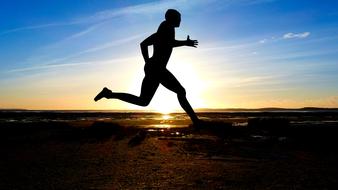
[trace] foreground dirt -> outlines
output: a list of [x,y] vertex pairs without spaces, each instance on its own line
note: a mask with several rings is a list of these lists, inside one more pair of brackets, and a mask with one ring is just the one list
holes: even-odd
[[159,132],[149,132],[143,135],[141,139],[137,139],[137,131],[122,137],[113,136],[103,139],[84,138],[77,141],[62,140],[58,139],[41,141],[16,139],[1,142],[0,177],[0,189],[88,189],[336,189],[338,176],[337,152],[330,148],[315,150],[302,147],[295,147],[291,144],[280,141],[273,142],[261,140],[253,140],[240,138],[220,139],[214,135],[202,132],[182,131],[172,130],[163,135]]

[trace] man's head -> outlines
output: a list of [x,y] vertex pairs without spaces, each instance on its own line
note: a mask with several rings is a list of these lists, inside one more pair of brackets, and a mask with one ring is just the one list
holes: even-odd
[[168,9],[166,13],[165,14],[165,18],[167,22],[171,24],[175,27],[179,27],[180,25],[181,19],[181,15],[177,10],[173,9]]

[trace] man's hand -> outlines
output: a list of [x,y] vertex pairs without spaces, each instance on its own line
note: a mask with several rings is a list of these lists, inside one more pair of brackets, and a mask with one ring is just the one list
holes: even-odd
[[186,44],[188,46],[189,46],[197,48],[198,42],[197,40],[190,40],[189,34],[187,37]]

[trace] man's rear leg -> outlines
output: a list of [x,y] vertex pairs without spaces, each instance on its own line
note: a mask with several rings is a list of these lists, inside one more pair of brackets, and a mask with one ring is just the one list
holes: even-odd
[[140,96],[136,96],[131,94],[125,93],[113,92],[107,88],[106,87],[94,98],[95,102],[102,98],[113,99],[117,99],[130,103],[141,106],[147,106],[150,102],[159,85],[159,83],[151,78],[147,77],[146,76],[143,80],[141,88],[141,92]]

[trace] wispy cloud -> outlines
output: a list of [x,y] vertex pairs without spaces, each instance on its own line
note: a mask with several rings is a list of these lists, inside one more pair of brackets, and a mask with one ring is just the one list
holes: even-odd
[[187,7],[183,5],[191,5],[200,3],[204,2],[200,0],[191,1],[181,0],[168,0],[164,1],[159,1],[147,3],[136,5],[115,9],[106,10],[98,12],[90,16],[81,18],[74,21],[79,23],[86,22],[94,22],[115,18],[123,15],[136,14],[147,14],[159,12],[163,12],[164,9],[180,6],[184,6],[180,8],[185,8]]
[[73,38],[78,38],[87,34],[93,31],[103,24],[105,22],[100,22],[102,23],[95,24],[83,30],[72,35],[65,39],[66,40],[75,39]]
[[104,64],[108,64],[116,62],[121,62],[131,60],[136,58],[132,56],[127,57],[129,58],[118,58],[106,60],[93,61],[81,62],[73,62],[58,64],[41,65],[31,66],[32,67],[19,68],[8,71],[8,73],[12,73],[30,71],[39,70],[50,69],[54,69],[66,67],[82,66],[87,65],[93,65]]
[[3,31],[0,31],[0,36],[3,35],[16,32],[27,30],[31,30],[45,28],[50,27],[63,26],[72,24],[70,23],[63,23],[59,22],[61,23],[51,23],[38,25],[34,25],[21,27],[11,29]]
[[77,53],[76,56],[79,55],[81,55],[85,53],[89,53],[105,49],[116,46],[123,44],[126,44],[124,43],[129,42],[139,38],[145,35],[145,33],[141,33],[143,34],[138,34],[133,36],[118,40],[117,40],[100,45],[96,46],[97,47],[90,48],[81,52]]
[[40,65],[28,67],[22,68],[13,69],[7,72],[10,73],[21,72],[37,70],[46,69],[54,68],[65,67],[65,66],[69,67],[73,66],[84,65],[90,64],[93,62],[79,62],[75,63],[71,63],[61,64],[43,65]]
[[278,0],[245,0],[248,5],[252,5],[266,3],[271,3],[276,1]]
[[44,49],[48,49],[57,47],[62,44],[67,42],[84,36],[94,31],[107,22],[100,22],[100,23],[92,25],[86,28],[85,29],[71,35],[59,41],[52,44],[50,44],[44,47]]
[[[169,8],[177,8],[181,10],[191,9],[198,5],[211,4],[214,0],[204,1],[206,0],[196,0],[192,1],[184,0],[164,0],[158,1],[145,3],[141,4],[118,8],[105,10],[96,12],[91,15],[78,18],[73,18],[66,21],[51,23],[42,24],[20,27],[15,28],[3,31],[0,31],[0,36],[7,34],[26,30],[30,30],[46,28],[51,27],[72,25],[81,24],[87,24],[101,22],[107,20],[113,19],[122,16],[136,14],[146,14],[161,13]],[[223,5],[231,6],[232,5],[250,5],[266,3],[277,1],[278,0],[241,0],[235,1],[231,0],[227,0],[222,2]]]
[[289,32],[291,33],[287,33],[283,35],[283,39],[287,39],[298,38],[307,38],[310,34],[310,32],[296,33]]
[[99,45],[96,46],[82,51],[77,52],[73,54],[60,58],[55,59],[49,62],[48,64],[53,64],[61,61],[68,60],[68,59],[77,57],[85,54],[94,52],[116,46],[123,44],[127,42],[129,42],[139,38],[143,36],[145,34],[138,34],[136,35],[122,39],[113,41]]
[[269,40],[267,39],[263,39],[258,42],[262,44],[263,44],[267,42]]
[[281,75],[277,76],[277,75],[264,75],[262,76],[256,76],[237,78],[236,80],[232,81],[233,83],[233,87],[253,86],[259,86],[271,84],[279,84],[280,82],[280,80],[277,80],[285,76]]
[[67,56],[64,56],[60,58],[56,58],[43,62],[46,64],[40,65],[31,66],[24,68],[19,68],[8,71],[9,73],[18,72],[28,71],[42,69],[54,68],[66,66],[74,66],[82,64],[90,64],[91,62],[71,63],[61,63],[68,60],[72,58],[78,57],[78,56],[102,50],[112,47],[120,45],[130,41],[132,41],[139,38],[143,36],[145,34],[138,34],[136,35],[122,39],[113,41],[99,45],[96,46],[85,50],[74,53]]
[[311,33],[310,32],[306,32],[298,33],[288,32],[290,33],[285,33],[285,34],[279,37],[274,37],[274,36],[269,38],[265,38],[261,40],[258,41],[258,43],[263,44],[270,42],[276,42],[281,40],[296,39],[303,39],[309,37]]
[[63,26],[79,24],[87,24],[100,22],[118,17],[126,15],[137,14],[148,14],[160,12],[163,12],[163,10],[174,7],[180,7],[181,9],[185,9],[190,8],[194,5],[203,3],[207,3],[206,1],[198,0],[191,1],[183,0],[165,0],[163,1],[159,1],[130,6],[119,8],[106,10],[97,12],[91,15],[79,18],[74,18],[67,21],[63,21],[59,22],[43,24],[27,26],[15,28],[3,31],[0,31],[0,35],[3,35],[11,33],[16,32],[27,30],[41,29],[50,27]]

